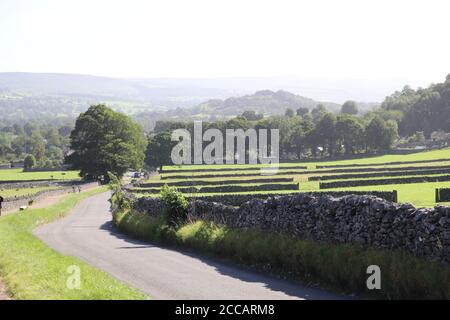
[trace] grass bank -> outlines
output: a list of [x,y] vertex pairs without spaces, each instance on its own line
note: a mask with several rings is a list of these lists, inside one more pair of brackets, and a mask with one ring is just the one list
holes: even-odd
[[[143,295],[116,280],[107,274],[98,270],[75,258],[58,253],[46,245],[32,234],[32,230],[41,225],[53,221],[66,215],[80,200],[104,191],[103,187],[81,193],[69,195],[55,205],[41,209],[28,210],[23,212],[0,217],[0,276],[9,288],[9,294],[15,299],[122,299],[145,299]],[[70,275],[67,270],[71,266],[79,266],[81,273],[81,289],[68,290],[66,283]]]
[[[450,266],[417,258],[403,252],[362,248],[354,245],[324,245],[309,241],[295,239],[291,237],[254,230],[233,230],[223,226],[202,222],[188,223],[176,229],[168,227],[162,219],[157,219],[141,213],[131,211],[123,213],[115,213],[114,222],[123,232],[140,239],[152,242],[190,248],[200,252],[233,261],[237,263],[298,279],[305,283],[318,283],[323,287],[339,289],[349,293],[358,293],[365,296],[392,299],[412,298],[417,299],[450,299]],[[366,286],[368,276],[366,272],[368,265],[379,265],[381,270],[381,290],[369,291]]]

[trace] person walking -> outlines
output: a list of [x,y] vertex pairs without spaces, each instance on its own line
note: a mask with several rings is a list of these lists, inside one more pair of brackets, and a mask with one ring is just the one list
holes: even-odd
[[0,198],[0,217],[2,214],[2,203],[4,200],[4,199],[1,195]]

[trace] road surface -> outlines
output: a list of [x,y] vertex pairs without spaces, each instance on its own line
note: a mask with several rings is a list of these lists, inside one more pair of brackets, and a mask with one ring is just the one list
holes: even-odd
[[104,193],[86,199],[80,202],[67,217],[39,228],[34,232],[38,237],[57,251],[66,255],[76,256],[91,265],[103,270],[120,280],[138,289],[154,299],[315,299],[341,299],[345,297],[321,290],[304,287],[295,283],[243,270],[237,267],[193,254],[160,247],[143,242],[134,240],[121,234],[112,226],[109,199],[110,193]]

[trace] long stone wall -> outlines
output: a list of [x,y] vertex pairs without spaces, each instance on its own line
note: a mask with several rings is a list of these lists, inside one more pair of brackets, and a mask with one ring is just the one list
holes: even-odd
[[[450,207],[439,206],[427,209],[418,209],[409,204],[399,204],[387,201],[373,196],[351,195],[338,198],[327,196],[315,196],[301,193],[296,195],[271,197],[265,200],[255,199],[245,203],[238,207],[228,206],[223,204],[203,201],[191,201],[189,206],[188,217],[191,221],[202,220],[226,225],[232,228],[243,229],[251,229],[255,228],[273,232],[292,235],[299,238],[317,241],[321,243],[340,244],[356,244],[368,247],[387,249],[400,249],[418,256],[446,262],[450,262]],[[163,213],[164,204],[160,198],[141,198],[133,204],[136,210],[157,216]]]
[[[264,200],[270,197],[279,196],[295,195],[296,193],[285,194],[275,192],[270,194],[269,193],[263,194],[264,193],[253,194],[234,194],[232,193],[228,194],[197,196],[187,196],[187,198],[209,202],[218,202],[226,205],[239,206],[246,202],[256,199],[260,199]],[[393,191],[334,191],[312,192],[303,192],[306,194],[316,196],[322,196],[326,195],[336,197],[340,197],[348,195],[372,195],[389,201],[396,202],[398,198],[396,189]]]
[[84,183],[80,180],[55,180],[43,179],[41,180],[28,180],[24,181],[18,180],[0,181],[0,191],[3,189],[18,189],[38,187],[55,185],[60,186],[74,185]]
[[[207,180],[193,180],[191,179],[186,181],[179,181],[171,182],[173,181],[163,182],[156,182],[136,183],[134,186],[142,188],[161,187],[165,185],[178,187],[189,186],[201,186],[212,185],[210,186],[219,185],[233,185],[242,182],[238,180],[211,180],[213,181]],[[293,182],[295,178],[289,177],[285,178],[281,177],[282,178],[267,178],[249,179],[245,179],[245,183],[266,183],[287,182]]]
[[[52,196],[60,195],[68,193],[78,192],[78,188],[75,189],[71,186],[62,187],[57,189],[49,190],[44,190],[36,193],[32,195],[29,195],[18,197],[6,199],[2,204],[2,211],[10,211],[19,208],[23,206],[29,206],[32,202],[37,202],[45,198]],[[89,183],[80,184],[76,185],[79,186],[81,191],[97,186],[98,186],[98,182],[93,182]]]

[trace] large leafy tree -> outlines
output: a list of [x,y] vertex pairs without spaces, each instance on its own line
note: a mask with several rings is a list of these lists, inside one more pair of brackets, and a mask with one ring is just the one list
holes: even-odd
[[93,105],[84,113],[80,114],[76,122],[75,127],[70,136],[70,146],[73,152],[65,159],[75,169],[79,169],[82,177],[96,179],[103,175],[108,180],[108,171],[121,178],[125,172],[130,168],[139,169],[143,166],[146,143],[141,127],[135,123],[125,115],[114,111],[104,105]]
[[36,164],[36,160],[34,156],[32,155],[27,155],[24,159],[24,169],[29,169],[33,168]]
[[339,142],[339,146],[343,145],[346,154],[351,154],[356,153],[357,150],[362,148],[364,131],[364,128],[360,121],[358,121],[358,118],[351,116],[341,116],[337,118],[336,127],[336,136]]
[[299,125],[294,128],[291,133],[290,138],[290,142],[297,155],[297,158],[300,159],[303,151],[306,146],[305,132],[303,127]]
[[390,121],[386,122],[380,116],[375,116],[371,121],[367,127],[365,131],[366,141],[368,147],[373,150],[379,150],[388,149],[392,147],[392,145],[397,137],[397,126],[394,121]]
[[155,136],[149,138],[146,154],[145,163],[150,167],[160,168],[161,171],[164,165],[169,165],[173,164],[171,158],[171,153],[172,149],[176,142],[171,141],[171,134],[169,131],[165,131],[155,135]]
[[309,113],[309,109],[306,107],[301,107],[297,109],[296,112],[297,115],[302,117]]
[[264,115],[262,113],[258,113],[253,110],[247,110],[242,113],[242,117],[249,121],[257,121],[263,119]]
[[353,101],[349,100],[344,103],[341,108],[341,113],[346,114],[352,115],[356,115],[358,112],[358,107],[355,101]]
[[336,140],[336,116],[331,113],[326,113],[320,120],[317,124],[316,129],[318,139],[319,137],[319,142],[323,147],[323,148],[327,150],[329,155],[332,156],[334,155]]

